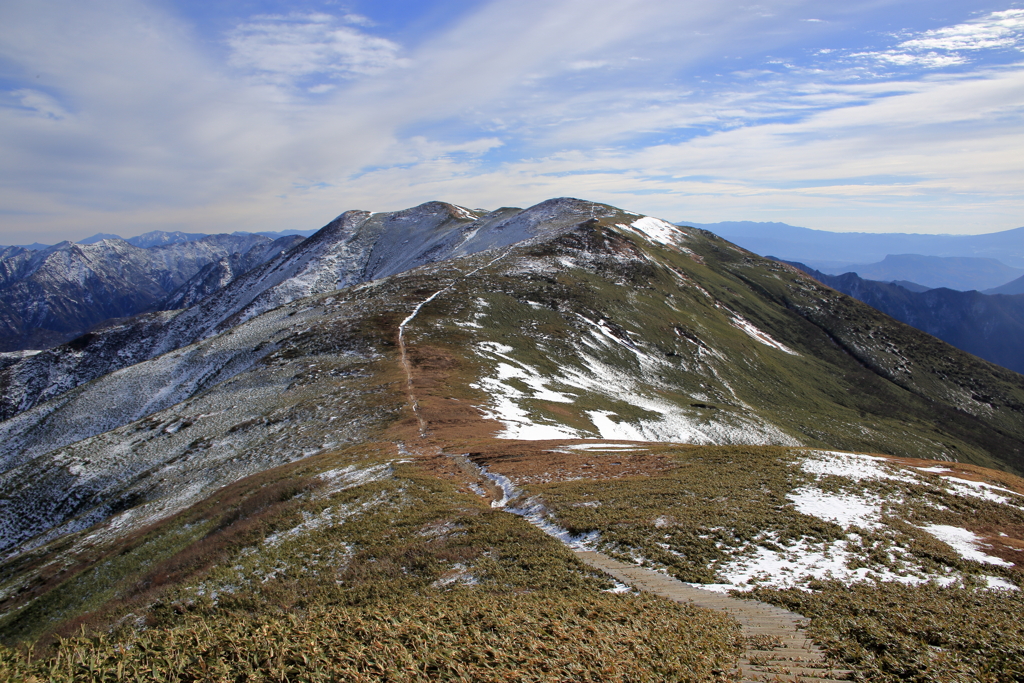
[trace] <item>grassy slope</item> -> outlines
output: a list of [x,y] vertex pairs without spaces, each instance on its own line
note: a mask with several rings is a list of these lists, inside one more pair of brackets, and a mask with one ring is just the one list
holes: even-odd
[[[770,447],[652,447],[650,451],[673,460],[675,468],[645,476],[525,484],[526,494],[541,499],[556,521],[574,533],[600,531],[599,549],[624,561],[659,567],[686,582],[715,583],[723,579],[717,573],[738,558],[751,556],[760,549],[831,552],[843,547],[850,553],[846,564],[909,577],[962,577],[951,585],[906,585],[871,574],[853,587],[840,581],[802,580],[789,576],[800,588],[756,587],[748,596],[770,602],[812,618],[811,632],[835,659],[875,681],[1012,681],[1024,674],[1024,635],[1019,627],[1019,615],[1024,606],[1024,591],[984,590],[985,576],[995,576],[1024,587],[1020,566],[1004,567],[969,560],[919,528],[933,523],[956,526],[994,537],[1016,539],[1024,535],[1024,508],[955,494],[947,481],[930,473],[917,482],[812,476],[798,467],[805,454],[799,450]],[[831,522],[798,512],[787,497],[808,484],[827,491],[881,501],[881,528],[853,527],[860,543],[836,546],[851,531]],[[479,459],[493,470],[515,477],[519,464],[512,458],[491,454]],[[631,453],[588,453],[592,460],[629,461]],[[1016,562],[1020,541],[1007,540],[1004,555]],[[1012,477],[1001,480],[1024,492],[1024,481]]]
[[[647,597],[600,592],[611,584],[582,566],[561,545],[516,517],[489,508],[479,498],[457,493],[452,485],[399,463],[392,476],[336,492],[319,473],[344,466],[380,466],[384,451],[360,446],[246,479],[134,540],[121,552],[150,562],[124,563],[116,555],[76,576],[4,625],[7,638],[33,638],[54,627],[42,617],[60,607],[68,614],[87,606],[92,611],[60,626],[57,633],[71,634],[79,627],[115,627],[111,634],[66,639],[30,658],[16,650],[0,651],[0,678],[7,680],[33,675],[50,680],[132,680],[171,673],[181,680],[280,680],[480,680],[721,680],[736,653],[736,624],[716,614]],[[177,551],[176,538],[202,528],[203,539]],[[89,596],[101,586],[108,599],[98,605]]]
[[[466,352],[470,344],[489,340],[514,347],[513,358],[537,369],[544,377],[556,377],[566,368],[587,372],[575,341],[591,329],[578,315],[616,325],[645,353],[663,359],[654,376],[628,350],[613,347],[600,353],[602,363],[636,377],[644,393],[676,404],[696,420],[755,415],[807,445],[925,458],[958,460],[1022,473],[1024,458],[1024,378],[955,349],[781,265],[749,255],[714,238],[697,233],[686,243],[694,255],[646,244],[642,239],[598,227],[580,230],[552,244],[522,250],[472,277],[458,282],[451,292],[422,310],[416,342],[443,348],[460,368],[451,383],[468,385],[489,370],[488,363]],[[526,400],[535,418],[593,432],[586,410],[611,411],[628,420],[652,416],[597,392],[582,393],[566,415],[562,405]],[[731,325],[728,310],[740,315],[799,353],[794,357],[759,343]],[[560,258],[575,259],[557,270],[533,265]],[[481,329],[461,327],[457,322],[475,318]],[[465,386],[446,390],[469,396],[475,393]],[[725,361],[708,356],[708,347],[724,356]],[[487,396],[476,391],[477,403],[487,403]],[[706,342],[704,350],[691,338]]]

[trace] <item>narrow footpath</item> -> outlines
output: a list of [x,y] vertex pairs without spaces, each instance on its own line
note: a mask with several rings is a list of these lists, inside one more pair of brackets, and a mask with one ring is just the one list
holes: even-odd
[[[681,603],[690,603],[698,607],[725,612],[739,623],[746,647],[736,664],[742,683],[768,682],[809,683],[813,681],[824,683],[850,680],[853,671],[830,668],[822,651],[802,633],[807,619],[795,613],[761,602],[740,599],[691,586],[660,572],[619,561],[597,551],[580,548],[578,543],[567,540],[568,534],[540,514],[524,514],[524,510],[507,508],[508,504],[521,494],[507,478],[481,468],[463,455],[448,455],[470,477],[479,479],[488,495],[493,496],[492,506],[522,517],[548,534],[567,544],[583,563],[610,576],[623,584]],[[420,412],[414,388],[412,368],[407,356],[405,330],[424,306],[456,284],[457,280],[420,302],[400,324],[398,332],[400,360],[406,375],[409,405],[418,421],[420,439],[427,438],[427,424]],[[506,251],[491,261],[487,266],[503,257]],[[468,274],[471,275],[486,266],[482,266]]]
[[827,681],[848,680],[852,671],[832,669],[827,665],[823,652],[803,634],[802,627],[807,621],[801,616],[769,604],[736,598],[691,586],[660,572],[621,562],[599,552],[587,550],[575,550],[577,557],[586,564],[607,574],[624,584],[681,603],[691,603],[698,607],[723,611],[739,622],[747,647],[737,664],[743,681]]

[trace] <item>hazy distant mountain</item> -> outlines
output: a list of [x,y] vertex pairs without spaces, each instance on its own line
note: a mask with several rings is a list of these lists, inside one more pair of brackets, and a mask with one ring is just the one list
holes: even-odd
[[1023,276],[1001,286],[986,290],[982,293],[989,294],[1005,294],[1009,295],[1024,294],[1024,276]]
[[852,272],[867,280],[884,281],[906,280],[928,288],[943,287],[960,291],[985,290],[1005,284],[1024,275],[1024,269],[1010,267],[999,261],[991,258],[926,256],[915,254],[887,255],[880,263],[851,265],[841,268],[816,268],[822,272],[832,275]]
[[[88,245],[94,244],[104,240],[113,239],[122,240],[141,248],[149,248],[192,241],[198,241],[210,236],[210,233],[187,233],[179,231],[153,231],[130,238],[123,238],[116,234],[98,233],[92,236],[78,241],[77,244]],[[280,231],[260,231],[256,232],[238,231],[231,234],[236,236],[253,235],[260,235],[275,239],[288,236],[298,236],[307,237],[313,234],[317,230],[284,230]],[[31,245],[15,245],[26,250],[35,251],[45,249],[53,245],[35,243]]]
[[892,254],[917,254],[931,256],[993,258],[1016,268],[1024,268],[1024,227],[999,232],[976,235],[944,235],[885,233],[840,233],[797,227],[777,222],[758,222],[745,221],[706,224],[689,222],[678,223],[706,229],[742,247],[761,255],[772,254],[786,260],[808,262],[874,263]]
[[247,232],[236,232],[232,234],[253,234],[266,236],[275,239],[288,236],[300,236],[307,237],[315,234],[318,230],[293,230],[271,231],[262,231],[249,233]]
[[125,240],[137,247],[146,248],[175,244],[201,240],[209,236],[203,233],[187,233],[179,231],[152,231],[135,237],[128,238]]
[[823,283],[855,298],[898,320],[937,337],[963,350],[1019,373],[1024,372],[1024,295],[991,295],[973,291],[957,291],[946,288],[939,288],[916,292],[894,283],[881,282],[859,277],[857,273],[847,273],[839,276],[822,273],[797,262],[788,262]]
[[[14,245],[21,248],[31,251],[36,251],[40,250],[45,249],[53,245],[44,244],[37,242],[31,244],[25,245]],[[0,247],[1,249],[5,247]]]
[[90,245],[104,240],[113,239],[120,240],[125,239],[118,235],[107,233],[98,233],[90,237],[78,241],[77,244]]
[[893,280],[891,284],[897,285],[913,292],[922,292],[927,291],[932,288],[907,280]]

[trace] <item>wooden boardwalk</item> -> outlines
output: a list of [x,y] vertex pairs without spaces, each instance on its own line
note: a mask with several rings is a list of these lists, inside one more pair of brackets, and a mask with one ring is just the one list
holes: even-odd
[[818,682],[848,680],[853,672],[829,668],[822,651],[802,633],[806,621],[803,617],[783,609],[757,601],[737,599],[726,595],[693,587],[660,572],[621,562],[599,552],[578,550],[576,554],[584,563],[613,577],[624,584],[676,601],[725,612],[740,623],[747,647],[738,664],[743,681],[813,681]]

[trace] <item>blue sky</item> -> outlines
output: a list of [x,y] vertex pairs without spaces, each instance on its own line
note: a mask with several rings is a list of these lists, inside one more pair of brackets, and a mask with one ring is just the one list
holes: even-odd
[[981,233],[1024,226],[1024,2],[883,0],[855,1],[559,0],[317,1],[281,3],[267,0],[5,0],[0,6],[0,244],[78,239],[99,231],[129,236],[155,229],[202,231],[315,229],[346,209],[394,210],[436,198],[472,207],[525,206],[569,194],[677,221],[758,220],[840,231]]

